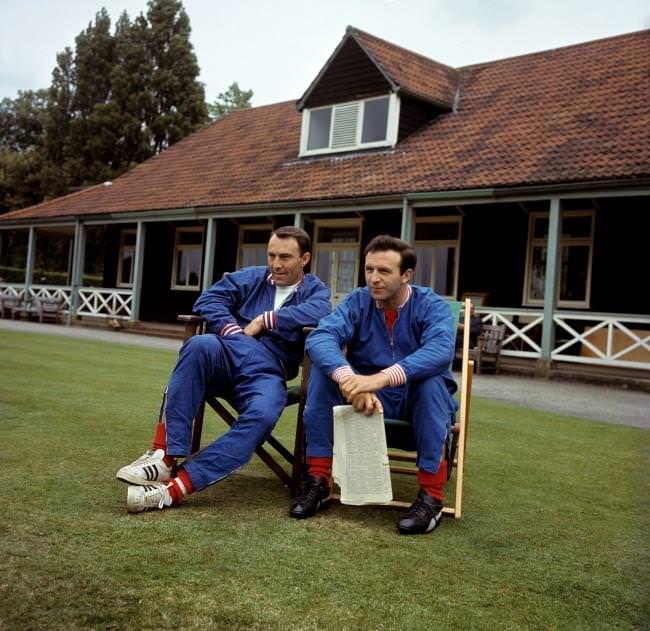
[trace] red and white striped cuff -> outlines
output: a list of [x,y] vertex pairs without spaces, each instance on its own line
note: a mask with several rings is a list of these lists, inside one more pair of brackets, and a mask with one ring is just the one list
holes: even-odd
[[397,386],[405,384],[407,380],[406,374],[401,366],[397,363],[393,365],[380,371],[388,376],[389,382],[390,387]]
[[275,329],[276,325],[276,316],[275,311],[264,311],[263,314],[263,327],[266,329]]
[[244,330],[236,323],[228,323],[221,329],[220,334],[222,337],[240,333]]
[[335,370],[332,375],[332,379],[339,384],[345,377],[352,376],[356,374],[353,370],[349,365],[343,365],[336,369]]

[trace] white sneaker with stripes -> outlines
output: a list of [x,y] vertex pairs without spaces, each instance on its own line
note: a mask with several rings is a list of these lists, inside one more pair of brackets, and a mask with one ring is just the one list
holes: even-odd
[[129,486],[127,494],[127,511],[130,513],[137,513],[156,508],[161,509],[172,505],[172,499],[166,485],[161,483],[154,483],[141,486]]
[[123,467],[117,472],[116,477],[121,481],[136,485],[145,485],[154,482],[165,482],[169,480],[171,476],[171,468],[163,460],[165,453],[162,449],[153,451],[149,451],[132,463]]

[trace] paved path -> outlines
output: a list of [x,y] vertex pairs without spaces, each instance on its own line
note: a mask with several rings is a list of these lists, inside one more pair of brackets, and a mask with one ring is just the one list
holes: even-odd
[[472,396],[485,397],[531,408],[544,410],[572,416],[650,429],[650,394],[614,386],[585,384],[579,382],[536,379],[522,376],[498,375],[476,375],[473,380]]
[[7,330],[23,332],[50,334],[73,338],[143,346],[177,351],[181,345],[181,341],[179,340],[115,331],[107,328],[80,326],[71,326],[52,324],[43,324],[16,320],[0,319],[0,330]]
[[[650,394],[607,385],[592,385],[575,382],[564,382],[505,375],[476,375],[473,381],[473,396],[488,398],[522,406],[584,418],[650,429]],[[0,330],[53,334],[82,339],[87,339],[173,350],[178,350],[181,342],[177,340],[127,333],[100,328],[46,324],[0,319]]]

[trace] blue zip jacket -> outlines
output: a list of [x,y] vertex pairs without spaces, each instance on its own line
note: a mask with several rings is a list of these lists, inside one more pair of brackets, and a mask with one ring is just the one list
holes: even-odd
[[450,371],[450,366],[454,355],[456,331],[453,317],[447,303],[430,289],[412,285],[412,294],[399,312],[391,335],[385,322],[383,310],[376,305],[367,288],[356,289],[328,316],[322,319],[317,329],[307,338],[307,350],[312,361],[330,377],[337,368],[348,365],[358,374],[372,375],[397,363],[405,373],[407,382],[440,375],[444,380],[449,392],[453,394],[458,389]]
[[267,312],[265,319],[266,328],[258,337],[259,341],[286,364],[288,375],[294,375],[303,354],[304,342],[303,326],[314,326],[331,311],[330,291],[317,276],[305,274],[302,281],[293,294],[278,310],[274,311],[275,286],[270,279],[270,273],[267,267],[255,266],[226,274],[223,278],[201,294],[193,306],[193,311],[204,317],[207,322],[207,331],[219,335],[228,335],[233,341],[252,320],[263,312]]

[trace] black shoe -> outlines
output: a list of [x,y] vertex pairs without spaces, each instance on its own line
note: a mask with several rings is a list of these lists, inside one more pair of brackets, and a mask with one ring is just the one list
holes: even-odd
[[422,534],[427,533],[435,529],[440,522],[442,517],[442,502],[430,496],[424,490],[420,490],[416,499],[407,512],[398,522],[397,526],[400,533],[405,534]]
[[292,501],[290,509],[290,516],[297,518],[305,518],[313,516],[316,512],[327,507],[329,503],[330,488],[327,479],[323,477],[315,477],[309,476],[301,494]]

